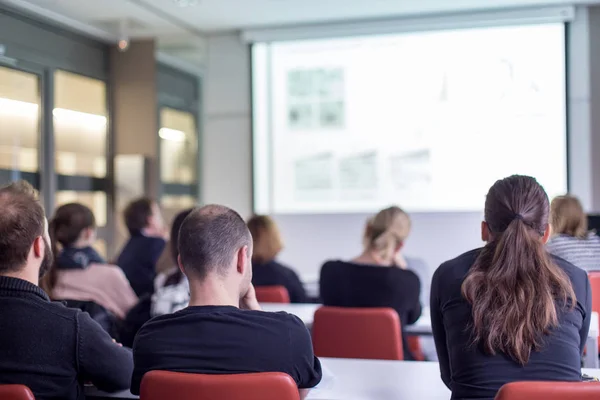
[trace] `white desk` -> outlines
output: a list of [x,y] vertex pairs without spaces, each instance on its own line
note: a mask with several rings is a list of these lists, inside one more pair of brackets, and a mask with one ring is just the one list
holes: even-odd
[[[312,327],[315,311],[321,306],[318,304],[294,304],[272,303],[261,303],[262,310],[270,312],[284,311],[299,317],[309,329]],[[594,312],[592,314],[590,328],[586,343],[587,349],[597,349],[594,351],[589,351],[588,354],[584,359],[584,366],[587,368],[600,368],[600,360],[597,356],[599,329],[599,320],[598,313]],[[432,335],[432,331],[430,315],[430,311],[428,307],[424,307],[421,316],[413,325],[405,326],[404,331],[409,335],[427,336]]]
[[[407,399],[448,400],[451,394],[441,380],[438,362],[415,362],[341,359],[321,358],[324,374],[321,383],[309,392],[306,400],[386,400]],[[92,387],[86,387],[86,398],[91,399],[135,399],[139,398],[128,391],[111,394],[103,393]],[[584,369],[583,373],[591,376],[600,377],[600,369]]]

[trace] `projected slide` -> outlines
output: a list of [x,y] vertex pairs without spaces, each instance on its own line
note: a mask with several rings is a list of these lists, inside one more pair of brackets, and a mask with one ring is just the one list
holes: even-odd
[[253,45],[254,188],[256,211],[266,213],[371,212],[391,204],[398,204],[411,211],[476,211],[482,209],[486,192],[497,179],[516,173],[536,176],[551,196],[566,192],[566,117],[564,24],[470,29],[304,41],[277,42]]

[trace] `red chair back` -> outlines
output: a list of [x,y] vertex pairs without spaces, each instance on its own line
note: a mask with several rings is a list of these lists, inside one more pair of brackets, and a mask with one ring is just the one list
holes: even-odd
[[394,360],[403,360],[402,340],[399,317],[396,311],[390,308],[353,308],[321,307],[315,312],[312,330],[313,343],[315,355],[322,357]]
[[600,398],[600,382],[513,382],[505,385],[500,389],[495,398],[497,400],[596,400]]
[[161,371],[151,371],[144,375],[141,385],[140,400],[163,400],[167,399],[190,400],[299,400],[299,393],[296,383],[289,375],[282,373],[260,373],[225,375],[217,375],[195,374]]
[[407,341],[408,347],[410,350],[413,356],[415,361],[425,361],[425,356],[422,350],[420,338],[419,336],[407,336]]
[[26,385],[12,384],[6,385],[0,385],[0,400],[35,400],[34,396],[30,389]]
[[[588,275],[590,282],[592,293],[592,311],[600,313],[600,271],[594,271],[588,273]],[[600,354],[600,340],[599,345],[598,351]]]
[[260,286],[255,288],[257,301],[267,303],[290,303],[289,294],[287,290],[284,286]]

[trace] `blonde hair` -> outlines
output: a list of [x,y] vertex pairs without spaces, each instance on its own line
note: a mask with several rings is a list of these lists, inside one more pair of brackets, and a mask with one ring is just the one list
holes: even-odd
[[382,259],[392,259],[397,246],[403,243],[409,235],[411,227],[411,220],[407,213],[397,206],[392,206],[381,211],[367,221],[366,227],[363,240],[365,249],[377,252]]
[[555,197],[551,203],[551,211],[550,220],[552,228],[554,234],[563,234],[580,238],[585,238],[588,233],[587,217],[580,202],[576,197],[569,195]]
[[254,262],[261,263],[268,262],[274,259],[283,248],[283,244],[279,230],[273,219],[268,216],[257,215],[250,218],[247,223],[248,228],[252,236],[254,246],[252,260]]

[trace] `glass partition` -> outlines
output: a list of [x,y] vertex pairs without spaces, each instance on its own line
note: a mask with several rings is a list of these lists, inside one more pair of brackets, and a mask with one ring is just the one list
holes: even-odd
[[108,191],[109,187],[107,176],[107,153],[108,119],[106,82],[58,70],[54,74],[55,88],[55,107],[53,111],[55,154],[55,167],[58,180],[58,190],[56,194],[56,204],[61,205],[70,202],[78,202],[92,208],[99,227],[107,224]]
[[4,67],[0,67],[0,185],[16,180],[23,179],[27,180],[39,189],[39,158],[40,132],[40,110],[41,106],[40,81],[38,75]]
[[160,144],[160,172],[163,196],[160,200],[167,220],[182,209],[193,207],[197,203],[198,189],[198,138],[195,117],[193,113],[163,107],[160,111],[160,128],[159,132]]

